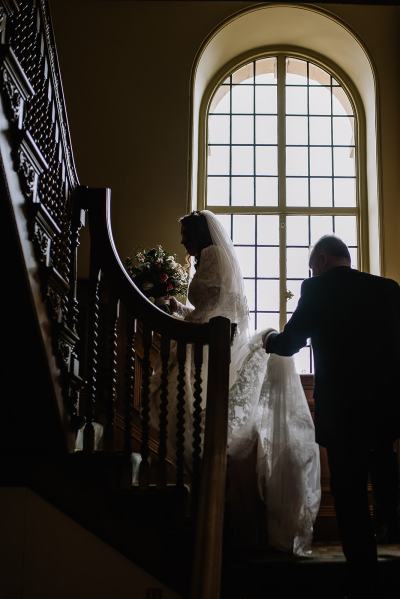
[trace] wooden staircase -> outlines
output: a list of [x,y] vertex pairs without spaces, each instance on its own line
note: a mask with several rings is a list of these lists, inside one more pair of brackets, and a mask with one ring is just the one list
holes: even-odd
[[[225,536],[224,561],[222,553],[225,502],[228,387],[231,328],[227,319],[215,319],[207,324],[186,323],[165,315],[144,297],[129,278],[115,250],[110,216],[111,190],[93,189],[80,185],[74,165],[54,38],[46,0],[0,0],[0,71],[3,83],[0,101],[0,217],[3,224],[3,334],[4,363],[3,390],[7,388],[0,422],[1,486],[27,486],[111,546],[183,596],[193,599],[280,597],[286,592],[314,596],[339,596],[343,583],[343,560],[320,559],[297,561],[263,551],[240,553]],[[156,356],[161,357],[162,375],[160,422],[156,429],[150,422],[150,372]],[[80,233],[85,226],[90,232],[90,279],[78,280]],[[166,423],[169,401],[177,401],[178,418],[175,456],[167,452]],[[190,473],[185,467],[185,401],[195,401]],[[206,423],[203,431],[200,413],[203,348],[209,350]],[[174,346],[178,353],[178,397],[168,398],[168,358]],[[193,398],[185,397],[185,355],[194,350],[196,387]],[[393,583],[398,563],[389,558],[382,563],[388,589]],[[333,515],[327,498],[325,520],[318,533],[324,539]],[[139,478],[132,485],[132,453],[140,454]],[[100,423],[104,433],[101,447],[95,444],[95,426]],[[75,451],[78,431],[83,431],[82,451]],[[312,409],[311,382],[304,382]],[[326,588],[326,578],[335,582]]]
[[[86,188],[79,183],[74,164],[54,38],[47,0],[0,0],[0,71],[3,82],[0,101],[1,215],[4,228],[4,256],[10,255],[4,274],[6,278],[4,339],[7,346],[5,364],[11,390],[2,417],[0,482],[4,486],[27,486],[132,560],[186,596],[202,598],[219,596],[226,459],[227,409],[231,327],[229,321],[220,318],[206,324],[187,323],[164,314],[141,294],[126,272],[115,250],[110,217],[111,190]],[[155,353],[161,356],[161,407],[158,426],[150,423],[150,378]],[[87,225],[90,237],[90,276],[82,288],[78,275],[81,230]],[[167,450],[168,410],[171,401],[177,402],[176,451],[172,457]],[[175,347],[177,351],[178,386],[176,398],[168,397],[168,357]],[[206,422],[203,428],[200,406],[202,390],[202,365],[205,346],[209,353]],[[192,350],[195,362],[195,383],[193,397],[186,397],[185,373]],[[131,455],[135,451],[141,455],[138,484],[133,487]],[[190,401],[194,406],[191,428],[185,421],[185,404]],[[192,428],[192,456],[185,456],[185,439]],[[78,432],[83,434],[82,451],[75,451]],[[101,445],[96,444],[95,431],[100,426],[103,432]]]
[[190,517],[190,492],[187,486],[181,488],[171,485],[160,490],[155,485],[145,489],[132,485],[132,470],[129,458],[123,453],[109,453],[98,452],[91,454],[76,453],[58,456],[9,458],[1,471],[1,485],[7,487],[26,486],[119,552],[182,596],[190,596],[194,535],[193,527]]

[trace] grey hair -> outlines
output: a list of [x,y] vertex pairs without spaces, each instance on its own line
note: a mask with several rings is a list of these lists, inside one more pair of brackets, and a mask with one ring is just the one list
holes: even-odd
[[311,250],[310,259],[314,256],[322,252],[326,253],[329,256],[337,258],[342,258],[346,259],[351,263],[351,257],[347,245],[338,237],[334,235],[324,235],[319,239]]

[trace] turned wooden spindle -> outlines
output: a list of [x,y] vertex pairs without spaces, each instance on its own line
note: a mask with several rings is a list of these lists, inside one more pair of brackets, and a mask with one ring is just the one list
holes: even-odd
[[161,340],[161,344],[160,351],[162,367],[161,379],[160,402],[159,427],[159,438],[158,461],[158,486],[162,487],[165,486],[167,481],[166,472],[167,440],[168,434],[168,366],[170,350],[170,339],[164,335]]
[[152,333],[149,327],[145,325],[143,328],[143,361],[142,366],[143,370],[142,375],[141,402],[141,416],[142,430],[141,453],[142,460],[140,465],[139,476],[139,485],[146,488],[149,484],[150,467],[149,464],[149,439],[150,417],[150,400],[149,396],[150,392],[150,352],[152,337]]
[[87,378],[87,390],[85,410],[85,425],[83,437],[83,450],[89,453],[94,451],[94,429],[93,424],[95,411],[97,391],[98,363],[99,331],[99,313],[100,295],[99,293],[101,276],[100,272],[91,272],[90,282],[89,305],[88,351]]
[[132,411],[134,398],[135,380],[135,353],[136,331],[136,319],[128,313],[126,327],[126,353],[125,376],[125,387],[124,410],[124,452],[131,455],[132,449],[132,439],[131,435],[132,419]]
[[193,500],[195,503],[197,497],[198,491],[200,471],[201,457],[202,411],[202,378],[201,374],[203,359],[203,345],[198,343],[194,345],[194,365],[195,369],[194,376],[194,383],[193,418],[193,435],[192,446],[193,450],[192,455],[193,466],[192,471],[192,494]]
[[114,444],[114,426],[116,402],[117,390],[117,347],[118,335],[117,331],[119,315],[119,302],[115,297],[111,296],[108,303],[104,306],[106,310],[104,326],[104,344],[103,349],[104,353],[102,362],[103,366],[104,406],[105,419],[104,438],[104,450],[112,452],[115,449]]
[[177,350],[178,360],[177,394],[176,415],[176,482],[177,486],[182,486],[184,482],[185,443],[185,374],[186,352],[186,343],[179,341]]

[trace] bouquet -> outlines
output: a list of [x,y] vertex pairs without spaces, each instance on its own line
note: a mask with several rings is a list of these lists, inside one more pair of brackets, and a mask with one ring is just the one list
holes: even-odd
[[132,257],[127,257],[125,261],[125,267],[128,273],[136,284],[148,299],[163,309],[168,313],[170,313],[168,302],[169,296],[177,296],[181,301],[185,301],[188,284],[188,272],[182,265],[177,262],[175,254],[168,254],[160,244],[155,247],[147,250],[140,250]]

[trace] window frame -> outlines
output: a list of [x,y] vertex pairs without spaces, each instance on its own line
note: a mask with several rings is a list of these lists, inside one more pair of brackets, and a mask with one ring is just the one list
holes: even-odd
[[[366,132],[365,117],[362,102],[356,87],[339,66],[325,56],[294,46],[286,45],[260,48],[245,53],[233,59],[222,68],[211,81],[202,99],[199,114],[199,149],[197,186],[198,210],[206,209],[207,180],[208,116],[212,98],[219,87],[231,74],[250,62],[264,58],[277,57],[277,114],[278,130],[277,134],[278,182],[278,206],[208,206],[216,214],[278,215],[280,223],[279,230],[280,280],[280,329],[286,322],[286,303],[287,299],[285,250],[286,246],[286,235],[285,220],[288,215],[327,215],[332,216],[351,215],[357,218],[358,269],[369,272],[368,215],[366,169]],[[336,80],[346,93],[353,109],[356,153],[356,205],[352,207],[298,207],[286,205],[286,142],[285,119],[285,58],[293,58],[311,62],[326,71]]]

